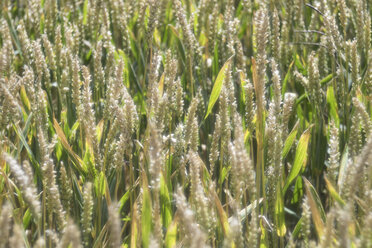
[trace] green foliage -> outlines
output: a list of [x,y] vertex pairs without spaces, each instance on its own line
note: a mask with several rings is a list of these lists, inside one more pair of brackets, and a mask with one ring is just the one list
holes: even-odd
[[211,112],[220,95],[220,94],[224,80],[225,82],[226,73],[231,63],[231,61],[233,57],[230,57],[225,63],[218,74],[212,89],[209,101],[208,103],[207,112],[204,118],[205,120]]

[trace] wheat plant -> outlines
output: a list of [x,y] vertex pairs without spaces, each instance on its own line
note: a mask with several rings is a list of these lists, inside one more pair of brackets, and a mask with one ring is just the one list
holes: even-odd
[[372,247],[372,48],[371,34],[372,2],[367,0],[35,0],[0,0],[0,247],[72,247],[306,247]]

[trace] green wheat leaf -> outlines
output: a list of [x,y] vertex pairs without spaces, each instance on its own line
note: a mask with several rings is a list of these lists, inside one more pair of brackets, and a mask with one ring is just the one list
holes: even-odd
[[219,72],[214,84],[210,97],[208,105],[207,112],[204,119],[206,119],[211,112],[215,104],[219,97],[222,87],[223,83],[225,80],[226,73],[229,66],[232,60],[233,56],[231,56],[225,63]]
[[303,167],[306,163],[308,146],[310,138],[310,131],[312,126],[311,126],[306,130],[304,132],[300,138],[299,143],[297,147],[296,152],[294,163],[289,175],[287,178],[285,185],[283,189],[283,193],[284,195],[290,185],[296,178]]
[[284,144],[284,146],[282,152],[282,158],[284,159],[286,157],[290,150],[295,140],[297,134],[299,122],[297,122],[293,128],[291,132],[288,136]]

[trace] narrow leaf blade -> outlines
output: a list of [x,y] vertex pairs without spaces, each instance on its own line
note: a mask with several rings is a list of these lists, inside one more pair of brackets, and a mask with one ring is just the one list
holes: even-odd
[[310,138],[310,131],[312,126],[310,126],[301,136],[297,147],[296,152],[294,163],[294,164],[286,181],[285,185],[283,189],[283,193],[284,195],[286,191],[290,185],[296,178],[305,164],[307,159],[307,154],[308,146]]
[[227,60],[219,72],[215,81],[211,94],[209,101],[206,115],[204,119],[206,119],[211,112],[215,104],[219,97],[222,87],[223,83],[225,79],[227,69],[229,66],[232,60],[233,55],[232,57],[231,57]]
[[[280,237],[284,237],[284,236],[286,233],[285,217],[284,212],[284,205],[283,196],[280,190],[277,190],[277,195],[275,207],[275,212],[277,231],[277,235]],[[278,182],[278,189],[280,185]]]
[[299,123],[299,121],[298,121],[293,128],[291,132],[288,136],[284,144],[284,146],[282,152],[282,158],[284,159],[286,157],[290,150],[295,140],[297,134]]
[[325,182],[326,182],[326,186],[329,192],[331,197],[342,206],[346,205],[345,204],[344,200],[341,197],[336,190],[332,184],[326,176],[324,176]]
[[318,194],[317,193],[315,189],[312,185],[307,179],[303,177],[305,184],[306,193],[310,207],[311,213],[312,213],[312,217],[319,240],[323,235],[324,233],[324,225],[326,218],[326,216]]

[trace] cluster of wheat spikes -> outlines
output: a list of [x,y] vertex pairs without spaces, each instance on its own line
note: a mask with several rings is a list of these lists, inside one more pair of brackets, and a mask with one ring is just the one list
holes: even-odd
[[0,0],[0,247],[168,247],[372,247],[372,97],[371,0],[28,0]]

